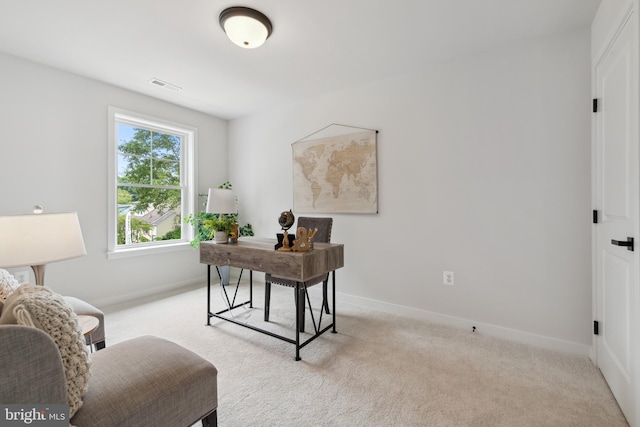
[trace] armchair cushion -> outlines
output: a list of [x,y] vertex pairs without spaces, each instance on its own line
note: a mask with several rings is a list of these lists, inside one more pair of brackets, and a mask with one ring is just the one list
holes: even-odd
[[90,367],[88,353],[82,333],[77,320],[77,316],[63,298],[46,287],[36,285],[26,284],[17,288],[6,301],[0,319],[0,324],[16,324],[34,327],[46,332],[53,340],[58,348],[63,364],[66,380],[68,402],[71,416],[81,407],[83,397],[87,391],[90,374]]
[[80,427],[139,426],[170,427],[191,425],[204,418],[217,409],[217,370],[211,363],[189,350],[173,342],[153,336],[142,336],[110,346],[92,354],[92,374],[87,394],[82,407],[71,420],[74,425]]

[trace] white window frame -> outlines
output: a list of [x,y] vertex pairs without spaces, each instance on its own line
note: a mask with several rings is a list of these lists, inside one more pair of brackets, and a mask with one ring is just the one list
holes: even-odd
[[180,135],[184,141],[181,148],[181,185],[185,189],[182,201],[181,218],[187,218],[190,214],[194,213],[197,201],[196,175],[197,128],[182,124],[109,106],[108,111],[108,217],[107,238],[108,245],[107,258],[111,259],[180,250],[191,250],[189,243],[193,238],[193,227],[181,221],[181,240],[144,242],[129,246],[117,245],[117,187],[118,173],[117,169],[118,149],[118,123],[123,123],[163,132]]

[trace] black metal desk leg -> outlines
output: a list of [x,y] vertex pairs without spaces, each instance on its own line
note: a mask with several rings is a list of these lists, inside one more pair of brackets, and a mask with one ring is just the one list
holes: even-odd
[[327,278],[323,283],[323,299],[324,309],[327,314],[331,314],[330,311],[329,307],[328,292],[328,275]]
[[296,289],[296,306],[299,318],[300,318],[299,331],[301,332],[305,332],[305,289],[303,285],[298,282]]
[[211,265],[207,264],[207,321],[206,325],[210,327],[210,318],[209,313],[211,313],[211,309],[210,306],[211,302],[211,298],[210,293],[211,293],[210,288]]
[[296,282],[296,290],[295,288],[296,296],[295,300],[296,304],[296,341],[295,346],[296,344],[296,355],[295,360],[297,361],[301,360],[299,355],[300,351],[300,308],[301,303],[304,308],[304,300],[299,297],[300,286],[300,282]]
[[270,289],[271,285],[268,281],[266,282],[265,283],[265,298],[264,317],[264,321],[267,322],[269,321],[270,307],[270,293],[271,295]]
[[253,272],[254,271],[250,270],[250,284],[249,282],[250,288],[250,308],[253,308],[253,286],[252,288],[253,282]]
[[333,309],[332,313],[333,319],[333,326],[332,333],[337,333],[336,326],[336,293],[335,282],[336,284],[335,275],[335,269],[332,273],[332,301]]

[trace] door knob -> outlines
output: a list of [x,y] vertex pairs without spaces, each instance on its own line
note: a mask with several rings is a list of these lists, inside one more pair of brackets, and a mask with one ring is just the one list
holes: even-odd
[[627,247],[627,250],[632,251],[634,251],[634,238],[632,237],[627,237],[626,241],[611,240],[611,244],[618,246],[623,246]]

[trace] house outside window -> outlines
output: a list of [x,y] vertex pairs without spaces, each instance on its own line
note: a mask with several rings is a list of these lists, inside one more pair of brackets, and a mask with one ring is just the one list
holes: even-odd
[[109,167],[109,253],[111,258],[114,254],[138,253],[144,251],[174,248],[189,242],[192,238],[192,229],[181,219],[187,217],[194,211],[195,195],[195,158],[196,130],[188,126],[117,109],[109,108],[109,142],[110,146]]

